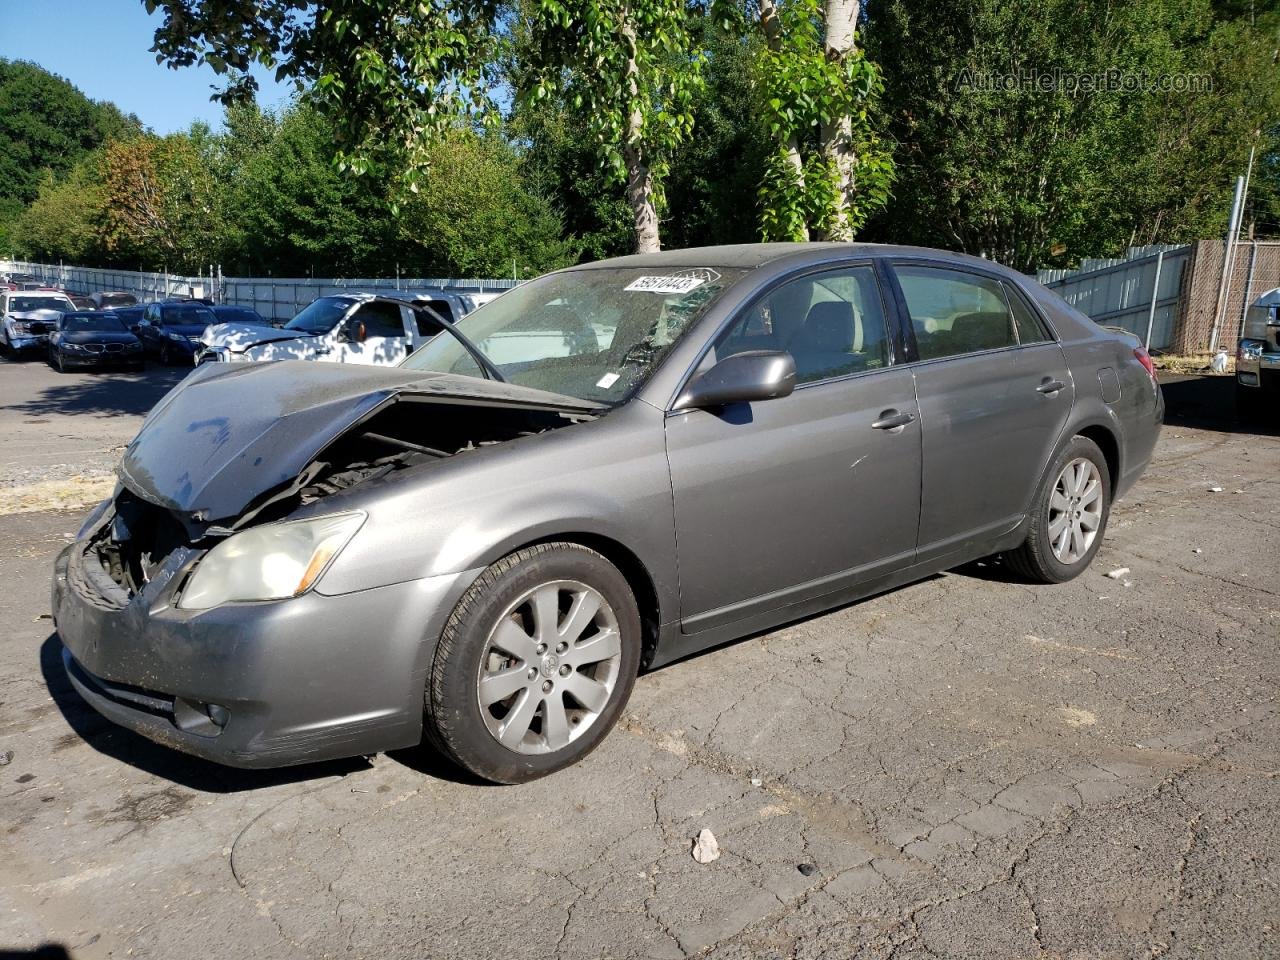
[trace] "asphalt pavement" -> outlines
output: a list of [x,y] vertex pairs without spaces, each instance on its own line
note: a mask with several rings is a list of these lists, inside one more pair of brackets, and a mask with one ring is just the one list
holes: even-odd
[[[519,788],[474,784],[424,749],[277,772],[242,773],[184,757],[101,721],[67,686],[47,615],[50,562],[77,527],[79,511],[17,511],[0,516],[0,908],[0,953],[49,946],[78,957],[678,958],[891,957],[1247,958],[1280,956],[1280,725],[1276,700],[1280,684],[1280,436],[1234,422],[1227,378],[1177,378],[1166,384],[1169,418],[1149,473],[1116,509],[1094,568],[1066,586],[1029,586],[980,563],[642,675],[622,724],[585,763]],[[0,483],[23,483],[21,470],[104,469],[176,371],[103,379],[0,364]],[[691,841],[705,827],[716,835],[722,856],[705,866],[690,857]]]

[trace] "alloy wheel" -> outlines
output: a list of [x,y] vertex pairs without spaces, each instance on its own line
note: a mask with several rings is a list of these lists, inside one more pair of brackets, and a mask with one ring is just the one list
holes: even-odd
[[622,648],[617,615],[601,593],[586,584],[570,580],[558,580],[536,586],[519,597],[498,620],[489,635],[479,669],[476,688],[480,710],[490,734],[505,747],[517,753],[538,754],[558,751],[588,731],[611,701],[620,676]]
[[1059,562],[1070,565],[1080,562],[1089,552],[1101,526],[1103,506],[1103,486],[1100,472],[1093,460],[1079,456],[1067,463],[1056,480],[1049,502],[1048,534],[1053,553]]

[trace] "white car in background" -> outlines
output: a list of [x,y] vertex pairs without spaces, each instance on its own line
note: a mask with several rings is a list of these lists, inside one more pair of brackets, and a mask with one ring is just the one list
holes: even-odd
[[76,307],[68,295],[61,291],[50,289],[0,291],[0,352],[15,358],[26,352],[43,351],[47,346],[49,334],[57,330],[62,314],[75,311]]
[[442,330],[439,319],[451,322],[472,311],[481,299],[492,299],[484,294],[460,294],[449,291],[430,291],[385,296],[365,292],[319,297],[282,327],[240,322],[213,324],[204,331],[195,362],[250,362],[295,359],[375,365],[395,365]]

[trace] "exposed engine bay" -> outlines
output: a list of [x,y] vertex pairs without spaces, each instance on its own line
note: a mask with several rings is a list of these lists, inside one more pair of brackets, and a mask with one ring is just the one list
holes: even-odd
[[400,394],[375,409],[321,449],[293,480],[250,499],[237,516],[206,521],[150,502],[125,486],[116,498],[110,522],[103,525],[89,547],[114,582],[132,595],[142,590],[165,560],[178,548],[209,549],[218,541],[248,527],[285,518],[298,508],[363,484],[376,481],[447,458],[538,434],[594,417],[590,414],[547,406],[448,397]]

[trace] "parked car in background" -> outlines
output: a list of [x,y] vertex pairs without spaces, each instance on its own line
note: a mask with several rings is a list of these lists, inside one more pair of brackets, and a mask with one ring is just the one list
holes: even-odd
[[57,330],[48,335],[48,362],[61,373],[71,368],[91,368],[118,367],[141,370],[145,363],[142,343],[112,311],[78,311],[64,314]]
[[236,305],[214,305],[212,309],[218,324],[237,323],[270,328],[272,325],[251,307]]
[[56,329],[61,314],[75,310],[74,304],[66,294],[59,291],[45,289],[36,291],[14,290],[0,292],[0,351],[9,356],[20,356],[24,353],[44,350],[50,332]]
[[133,306],[138,304],[138,298],[132,293],[117,291],[98,291],[89,295],[97,309],[108,309]]
[[137,335],[140,328],[140,324],[145,308],[139,304],[138,306],[125,307],[105,308],[104,312],[108,311],[118,318],[130,331]]
[[443,329],[431,308],[399,299],[364,293],[320,297],[281,328],[254,323],[219,323],[204,332],[197,362],[242,362],[296,359],[384,366],[394,365]]
[[1280,287],[1261,295],[1248,309],[1237,351],[1236,362],[1236,401],[1239,414],[1247,418],[1258,416],[1267,411],[1280,415]]
[[68,294],[77,311],[92,311],[98,309],[91,297],[77,294]]
[[[1098,326],[1028,277],[979,258],[916,248],[814,242],[677,250],[577,266],[525,283],[459,321],[392,370],[284,361],[242,369],[203,364],[164,398],[123,454],[118,493],[94,510],[54,566],[52,609],[70,682],[104,716],[167,745],[230,765],[276,766],[408,746],[427,737],[474,774],[503,783],[529,780],[578,761],[601,741],[624,709],[637,672],[997,553],[1015,576],[1053,584],[1081,575],[1102,545],[1111,504],[1142,475],[1157,442],[1164,404],[1146,351]],[[346,316],[352,303],[319,307]]]
[[199,338],[207,327],[217,322],[211,307],[202,301],[182,299],[158,301],[146,305],[137,327],[137,334],[143,344],[147,355],[156,357],[161,364],[183,363],[191,365],[200,346]]

